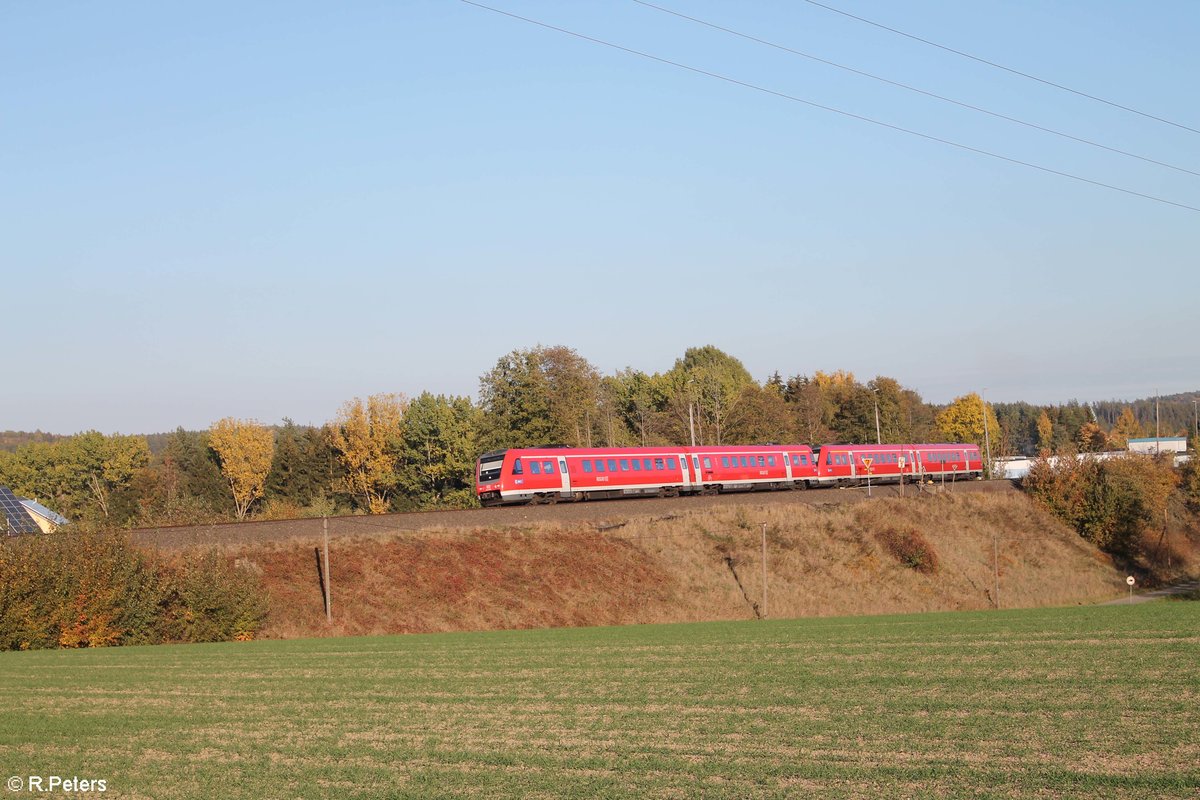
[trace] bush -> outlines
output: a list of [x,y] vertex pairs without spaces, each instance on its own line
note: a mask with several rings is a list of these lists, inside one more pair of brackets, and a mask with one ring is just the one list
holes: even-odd
[[1133,455],[1101,460],[1084,456],[1080,458],[1063,456],[1052,462],[1048,459],[1037,459],[1023,482],[1023,487],[1053,513],[1074,527],[1079,534],[1110,554],[1131,557],[1137,555],[1142,532],[1151,526],[1161,523],[1167,501],[1180,479],[1168,461]]
[[231,565],[215,553],[170,562],[135,549],[125,534],[104,532],[14,537],[0,544],[0,649],[33,649],[204,641],[252,637],[266,617],[266,597],[254,574]]
[[887,553],[904,565],[924,574],[937,574],[940,565],[936,552],[932,546],[916,529],[910,528],[902,529],[886,528],[874,534]]

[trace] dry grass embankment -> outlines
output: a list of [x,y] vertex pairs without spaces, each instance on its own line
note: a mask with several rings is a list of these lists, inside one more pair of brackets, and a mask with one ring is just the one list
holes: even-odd
[[761,523],[767,523],[767,613],[773,618],[889,613],[990,608],[995,600],[994,547],[998,547],[1000,605],[1007,608],[1098,602],[1119,595],[1125,583],[1108,558],[1021,495],[934,495],[837,506],[747,504],[685,512],[676,516],[632,518],[622,526],[601,532],[589,525],[528,524],[504,529],[443,530],[338,539],[331,548],[333,626],[326,625],[314,543],[286,542],[230,548],[241,561],[260,572],[272,599],[264,636],[291,637],[742,619],[762,614]]

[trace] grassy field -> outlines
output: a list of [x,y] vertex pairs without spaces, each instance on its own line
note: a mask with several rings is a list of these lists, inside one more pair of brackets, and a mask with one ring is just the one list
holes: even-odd
[[1196,797],[1200,787],[1200,606],[1186,601],[1115,607],[355,638],[0,654],[0,778],[54,775],[106,780],[106,797],[221,798],[512,796],[517,797]]

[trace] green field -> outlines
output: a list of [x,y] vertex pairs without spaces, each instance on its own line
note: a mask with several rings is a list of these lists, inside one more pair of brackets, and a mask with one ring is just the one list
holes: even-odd
[[1200,607],[1192,601],[1122,607],[290,641],[0,654],[0,778],[52,775],[106,780],[105,797],[224,798],[501,796],[506,797],[1196,797],[1200,790]]

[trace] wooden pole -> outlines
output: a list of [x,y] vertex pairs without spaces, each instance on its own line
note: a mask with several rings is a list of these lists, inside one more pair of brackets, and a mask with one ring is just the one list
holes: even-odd
[[762,615],[764,619],[768,617],[768,595],[767,572],[767,554],[766,537],[767,523],[761,523],[762,531],[762,575],[763,597],[763,611]]
[[994,560],[994,604],[997,611],[1000,607],[999,589],[998,576],[998,536],[994,534],[993,538]]
[[325,607],[328,625],[332,623],[330,581],[329,558],[329,546],[328,523],[327,517],[323,517],[324,549],[324,571]]

